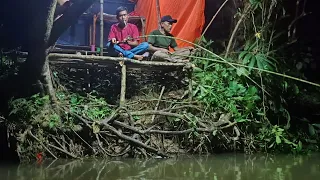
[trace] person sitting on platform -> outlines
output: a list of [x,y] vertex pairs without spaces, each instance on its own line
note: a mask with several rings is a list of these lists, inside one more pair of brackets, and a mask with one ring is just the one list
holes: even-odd
[[[191,55],[191,54],[194,49],[193,47],[179,48],[174,37],[171,33],[172,25],[177,22],[177,20],[172,18],[170,15],[166,15],[161,18],[161,20],[160,24],[161,28],[153,31],[148,35],[161,35],[162,37],[158,36],[149,36],[148,39],[149,47],[149,51],[154,53],[152,57],[151,56],[151,61],[156,60],[161,60],[161,59],[173,62],[188,62],[187,58],[181,56],[186,56]],[[174,51],[172,54],[169,50],[170,46]],[[169,36],[167,37],[163,37],[164,36]]]
[[145,57],[140,54],[142,54],[148,50],[149,46],[148,42],[144,42],[139,44],[139,32],[137,26],[128,22],[128,13],[127,8],[121,6],[117,8],[116,13],[118,23],[112,25],[110,31],[108,38],[108,42],[107,46],[109,49],[112,48],[118,53],[119,53],[119,56],[123,56],[131,59],[133,58],[139,60],[141,60]]

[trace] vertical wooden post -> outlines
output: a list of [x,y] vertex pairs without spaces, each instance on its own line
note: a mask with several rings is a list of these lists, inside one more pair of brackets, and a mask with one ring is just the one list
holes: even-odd
[[103,13],[104,14],[103,8],[104,0],[100,0],[100,6],[101,4],[100,9],[100,55],[103,56],[103,39],[104,25]]
[[156,0],[156,9],[158,21],[158,25],[159,29],[161,28],[160,23],[161,19],[160,4],[160,0]]
[[89,27],[89,44],[90,46],[93,45],[92,40],[92,24],[90,24]]
[[97,15],[94,15],[93,20],[93,32],[92,39],[93,37],[92,44],[92,45],[96,45],[96,27]]
[[[145,23],[144,18],[141,17],[140,20],[142,24],[142,36],[146,36],[145,27]],[[144,37],[145,42],[147,42],[147,37]]]
[[120,100],[120,105],[121,107],[125,105],[125,101],[126,87],[126,65],[124,64],[122,65],[121,74],[121,85]]

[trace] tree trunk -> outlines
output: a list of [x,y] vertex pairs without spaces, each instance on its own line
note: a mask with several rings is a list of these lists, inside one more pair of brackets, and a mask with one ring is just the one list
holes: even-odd
[[[51,95],[54,95],[53,87],[51,81],[51,76],[46,57],[48,48],[53,45],[60,36],[64,32],[78,19],[81,14],[93,4],[96,0],[78,0],[65,12],[63,16],[53,23],[53,18],[57,0],[34,0],[24,4],[19,5],[24,5],[27,10],[25,14],[23,15],[29,17],[20,19],[27,19],[28,26],[18,28],[26,28],[20,33],[27,32],[27,42],[25,46],[27,47],[28,55],[26,62],[20,67],[17,75],[11,75],[8,77],[0,80],[1,87],[0,90],[1,97],[0,98],[0,108],[4,110],[6,108],[8,100],[12,97],[18,98],[19,97],[25,97],[39,92],[48,93],[52,96],[52,100],[56,99]],[[17,28],[16,26],[11,28]]]

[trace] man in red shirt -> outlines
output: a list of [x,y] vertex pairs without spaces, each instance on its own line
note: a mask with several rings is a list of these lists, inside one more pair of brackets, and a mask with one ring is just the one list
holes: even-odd
[[137,26],[128,22],[128,13],[127,8],[123,7],[119,7],[116,11],[116,15],[117,17],[118,23],[112,25],[109,34],[107,47],[111,48],[113,46],[114,50],[125,57],[133,59],[142,60],[143,58],[141,54],[147,51],[149,47],[149,43],[145,42],[139,44],[139,32]]

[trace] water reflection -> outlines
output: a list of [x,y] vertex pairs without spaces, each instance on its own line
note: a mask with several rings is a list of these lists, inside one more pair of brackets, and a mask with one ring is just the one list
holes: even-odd
[[278,156],[256,155],[247,156],[243,155],[226,154],[206,157],[201,156],[181,157],[173,159],[151,159],[147,160],[135,159],[101,160],[83,160],[67,161],[69,160],[46,161],[41,164],[22,164],[18,166],[12,166],[0,167],[0,171],[1,179],[14,180],[38,180],[70,179],[75,180],[120,179],[124,180],[139,179],[175,179],[173,180],[181,179],[185,180],[192,179],[233,180],[262,179],[263,180],[317,180],[320,176],[320,155],[316,154],[305,156]]

